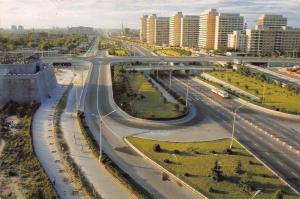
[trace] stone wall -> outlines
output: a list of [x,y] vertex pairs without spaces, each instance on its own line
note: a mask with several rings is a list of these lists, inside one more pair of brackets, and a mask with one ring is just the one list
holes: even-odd
[[[42,68],[39,72],[31,74],[29,72],[35,72],[35,64],[30,64],[24,65],[22,66],[11,66],[19,72],[27,72],[27,74],[0,74],[0,105],[5,103],[11,100],[18,102],[28,102],[32,101],[41,102],[45,101],[47,98],[51,96],[52,91],[57,85],[57,83],[53,67],[48,67]],[[0,64],[0,68],[4,68],[9,67],[6,65],[3,67]]]

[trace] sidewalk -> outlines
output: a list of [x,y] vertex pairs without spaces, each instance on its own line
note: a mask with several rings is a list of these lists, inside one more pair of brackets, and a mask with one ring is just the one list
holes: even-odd
[[108,172],[103,165],[99,163],[98,159],[94,157],[94,156],[81,133],[77,122],[76,115],[76,88],[72,88],[68,97],[67,105],[62,115],[61,122],[62,129],[64,136],[69,148],[71,155],[76,163],[81,169],[85,174],[88,179],[93,185],[99,194],[105,199],[117,199],[121,198],[124,199],[135,198],[132,194],[128,192],[126,188],[121,184],[110,174]]
[[61,198],[68,199],[81,198],[81,196],[73,195],[73,191],[77,191],[74,183],[70,182],[68,175],[64,171],[64,166],[60,160],[60,156],[57,151],[57,147],[54,143],[54,137],[53,116],[54,110],[63,93],[71,82],[73,78],[73,73],[69,70],[64,70],[63,75],[57,77],[59,86],[53,90],[51,97],[41,105],[34,115],[33,120],[32,126],[33,146],[36,154],[42,166],[45,170],[51,181],[55,179],[55,189],[58,194]]

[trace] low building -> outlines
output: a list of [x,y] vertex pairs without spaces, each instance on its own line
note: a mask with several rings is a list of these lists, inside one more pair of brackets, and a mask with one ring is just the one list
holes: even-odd
[[228,35],[228,43],[227,48],[230,49],[237,51],[244,52],[246,52],[247,48],[247,34],[246,36],[245,31],[234,31],[233,33]]

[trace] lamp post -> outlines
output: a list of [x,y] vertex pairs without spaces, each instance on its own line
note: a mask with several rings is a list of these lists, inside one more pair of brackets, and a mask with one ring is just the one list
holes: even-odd
[[158,69],[159,69],[159,65],[164,62],[162,61],[158,63],[157,70],[157,80],[159,80]]
[[102,152],[102,125],[103,121],[105,118],[106,117],[110,115],[116,111],[117,110],[114,110],[109,113],[103,116],[100,116],[100,120],[99,133],[99,151],[100,149],[99,154],[99,162],[101,162]]
[[189,84],[190,80],[188,80],[186,86],[187,86],[186,91],[186,108],[188,106],[188,102],[189,88]]
[[169,77],[169,88],[173,87],[172,86],[172,74],[173,70],[170,70]]
[[235,127],[236,117],[238,110],[242,108],[242,107],[246,105],[242,105],[238,107],[234,110],[234,117],[233,122],[232,133],[231,138],[230,149],[232,149],[234,136],[235,131]]
[[263,90],[262,103],[263,104],[265,100],[265,88],[266,82],[264,80]]
[[254,199],[257,195],[261,193],[261,190],[257,190],[253,196],[252,195],[251,199]]

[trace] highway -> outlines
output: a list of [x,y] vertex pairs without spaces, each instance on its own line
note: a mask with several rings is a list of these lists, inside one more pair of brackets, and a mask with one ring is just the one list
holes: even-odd
[[[241,104],[233,100],[224,100],[211,95],[209,89],[202,85],[196,82],[191,82],[191,90],[189,101],[192,106],[193,113],[188,117],[178,121],[154,122],[136,119],[124,114],[115,104],[112,97],[113,95],[111,87],[110,66],[111,63],[138,61],[147,62],[174,61],[181,62],[204,61],[232,61],[231,57],[155,57],[149,54],[146,49],[135,47],[135,57],[114,57],[110,58],[93,56],[85,58],[73,57],[71,62],[76,62],[89,61],[93,63],[91,70],[91,75],[87,82],[86,96],[84,102],[84,108],[88,124],[91,129],[96,140],[99,142],[99,118],[94,116],[104,115],[114,110],[118,110],[105,119],[105,127],[103,130],[103,149],[119,166],[125,170],[138,182],[154,194],[158,198],[195,198],[199,197],[184,187],[179,187],[176,182],[170,181],[165,182],[161,180],[161,173],[160,169],[138,155],[129,147],[124,143],[123,138],[132,135],[141,134],[150,130],[158,130],[167,129],[171,132],[177,130],[185,131],[192,126],[200,125],[194,128],[201,128],[200,122],[205,118],[210,117],[212,125],[220,125],[226,130],[225,134],[232,131],[232,110]],[[243,107],[238,115],[248,121],[248,123],[238,117],[235,138],[238,140],[267,165],[270,167],[296,190],[300,192],[300,157],[287,148],[259,131],[258,128],[264,129],[270,131],[275,136],[285,140],[289,144],[299,148],[300,133],[299,122],[284,120]],[[185,96],[186,83],[186,79],[173,80],[173,89]],[[300,62],[300,59],[293,59],[285,60],[281,58],[277,59],[267,59],[267,61]],[[66,57],[56,57],[54,58],[45,58],[46,61],[66,61]],[[244,60],[254,60],[258,58],[246,58]],[[249,125],[249,121],[256,125]]]

